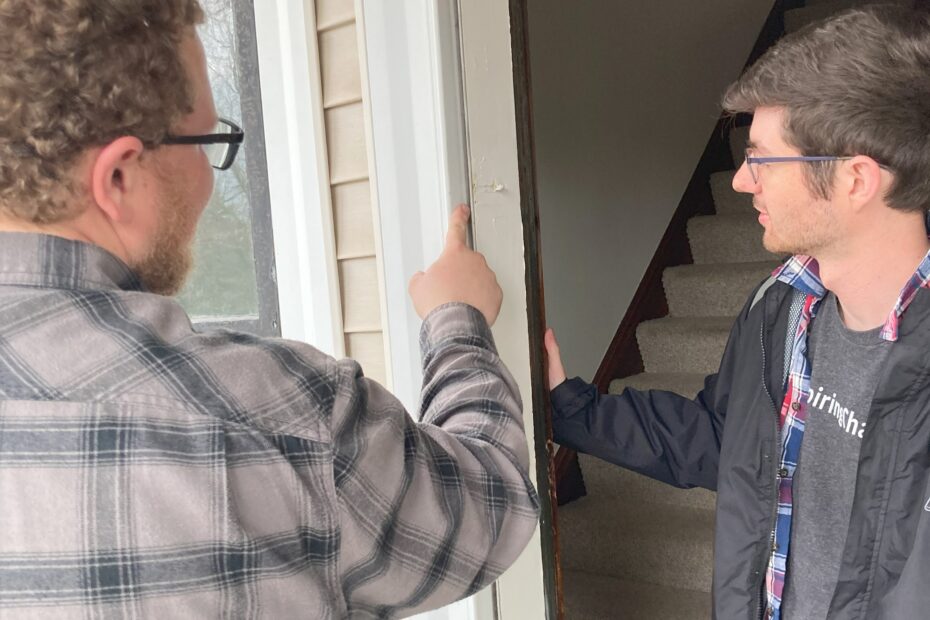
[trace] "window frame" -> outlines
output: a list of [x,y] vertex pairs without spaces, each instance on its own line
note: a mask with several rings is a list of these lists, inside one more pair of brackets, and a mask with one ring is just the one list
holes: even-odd
[[257,41],[255,8],[253,0],[230,0],[237,53],[237,77],[243,118],[235,119],[245,131],[246,138],[240,148],[246,159],[253,262],[258,300],[258,315],[226,316],[203,316],[191,317],[197,331],[222,328],[248,332],[263,336],[281,336],[280,313],[277,282],[268,169],[264,131],[264,118]]
[[334,230],[329,191],[329,170],[326,150],[319,59],[312,3],[283,0],[270,0],[254,4],[255,29],[264,123],[271,224],[275,244],[273,254],[279,305],[279,323],[282,337],[307,342],[333,357],[343,357],[345,353]]

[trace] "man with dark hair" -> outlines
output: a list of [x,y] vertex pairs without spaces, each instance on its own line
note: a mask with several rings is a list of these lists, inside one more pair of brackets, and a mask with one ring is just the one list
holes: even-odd
[[733,181],[734,189],[752,194],[768,250],[792,255],[748,300],[732,330],[718,373],[707,378],[702,392],[693,401],[668,392],[625,390],[621,395],[602,395],[579,379],[566,380],[552,332],[546,333],[556,441],[683,488],[697,486],[718,490],[713,608],[716,618],[843,618],[896,619],[928,617],[930,596],[930,372],[930,249],[924,217],[930,205],[930,17],[901,8],[877,7],[846,12],[781,40],[728,90],[723,100],[726,111],[754,113],[746,156]]
[[384,388],[364,378],[353,360],[337,361],[304,344],[225,331],[198,333],[171,294],[179,289],[190,266],[190,241],[213,188],[213,168],[227,168],[243,136],[234,124],[217,119],[196,24],[204,18],[197,0],[3,0],[0,4],[0,397],[0,617],[291,618],[388,618],[437,607],[473,593],[491,582],[515,560],[537,527],[538,500],[527,473],[529,458],[518,389],[497,355],[490,329],[501,306],[501,290],[483,258],[465,246],[468,209],[460,206],[452,216],[445,250],[435,264],[412,279],[409,292],[424,323],[421,334],[425,382],[419,423]]

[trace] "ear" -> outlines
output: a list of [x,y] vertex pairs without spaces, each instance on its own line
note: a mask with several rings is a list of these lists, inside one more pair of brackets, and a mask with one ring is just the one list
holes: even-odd
[[94,201],[103,213],[114,223],[129,224],[132,217],[131,198],[134,192],[138,191],[142,182],[142,172],[140,168],[140,158],[144,150],[143,143],[138,138],[126,136],[113,141],[100,150],[93,162],[91,170],[91,190]]
[[845,182],[842,186],[847,195],[850,204],[855,208],[860,208],[873,202],[876,198],[881,199],[886,189],[886,182],[882,169],[875,160],[867,156],[859,155],[846,162],[845,171]]

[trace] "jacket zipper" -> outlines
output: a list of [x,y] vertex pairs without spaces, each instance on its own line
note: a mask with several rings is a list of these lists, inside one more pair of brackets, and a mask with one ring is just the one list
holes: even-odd
[[[774,487],[775,491],[771,522],[769,544],[765,554],[766,560],[762,567],[760,584],[759,603],[757,618],[763,620],[764,612],[766,605],[766,595],[761,591],[765,581],[765,576],[775,540],[775,526],[777,519],[778,500],[780,489],[780,477]],[[765,323],[764,318],[760,325],[760,344],[762,355],[762,385],[769,402],[775,415],[774,419],[777,442],[776,447],[780,455],[782,443],[782,431],[778,423],[778,412],[774,404],[774,400],[768,388],[766,380],[766,354],[764,340],[764,329]],[[770,459],[775,459],[775,454],[770,454]]]

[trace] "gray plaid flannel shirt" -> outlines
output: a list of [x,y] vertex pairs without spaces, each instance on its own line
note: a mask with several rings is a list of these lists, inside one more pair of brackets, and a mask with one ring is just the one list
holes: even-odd
[[94,246],[43,235],[0,232],[0,618],[389,618],[432,608],[469,595],[492,581],[516,559],[537,526],[538,501],[527,475],[528,453],[517,386],[498,358],[488,326],[476,309],[455,303],[436,310],[424,323],[421,338],[425,374],[420,424],[384,388],[364,378],[356,362],[334,360],[306,344],[225,331],[194,333],[187,315],[173,299],[146,293],[132,273],[116,258]]

